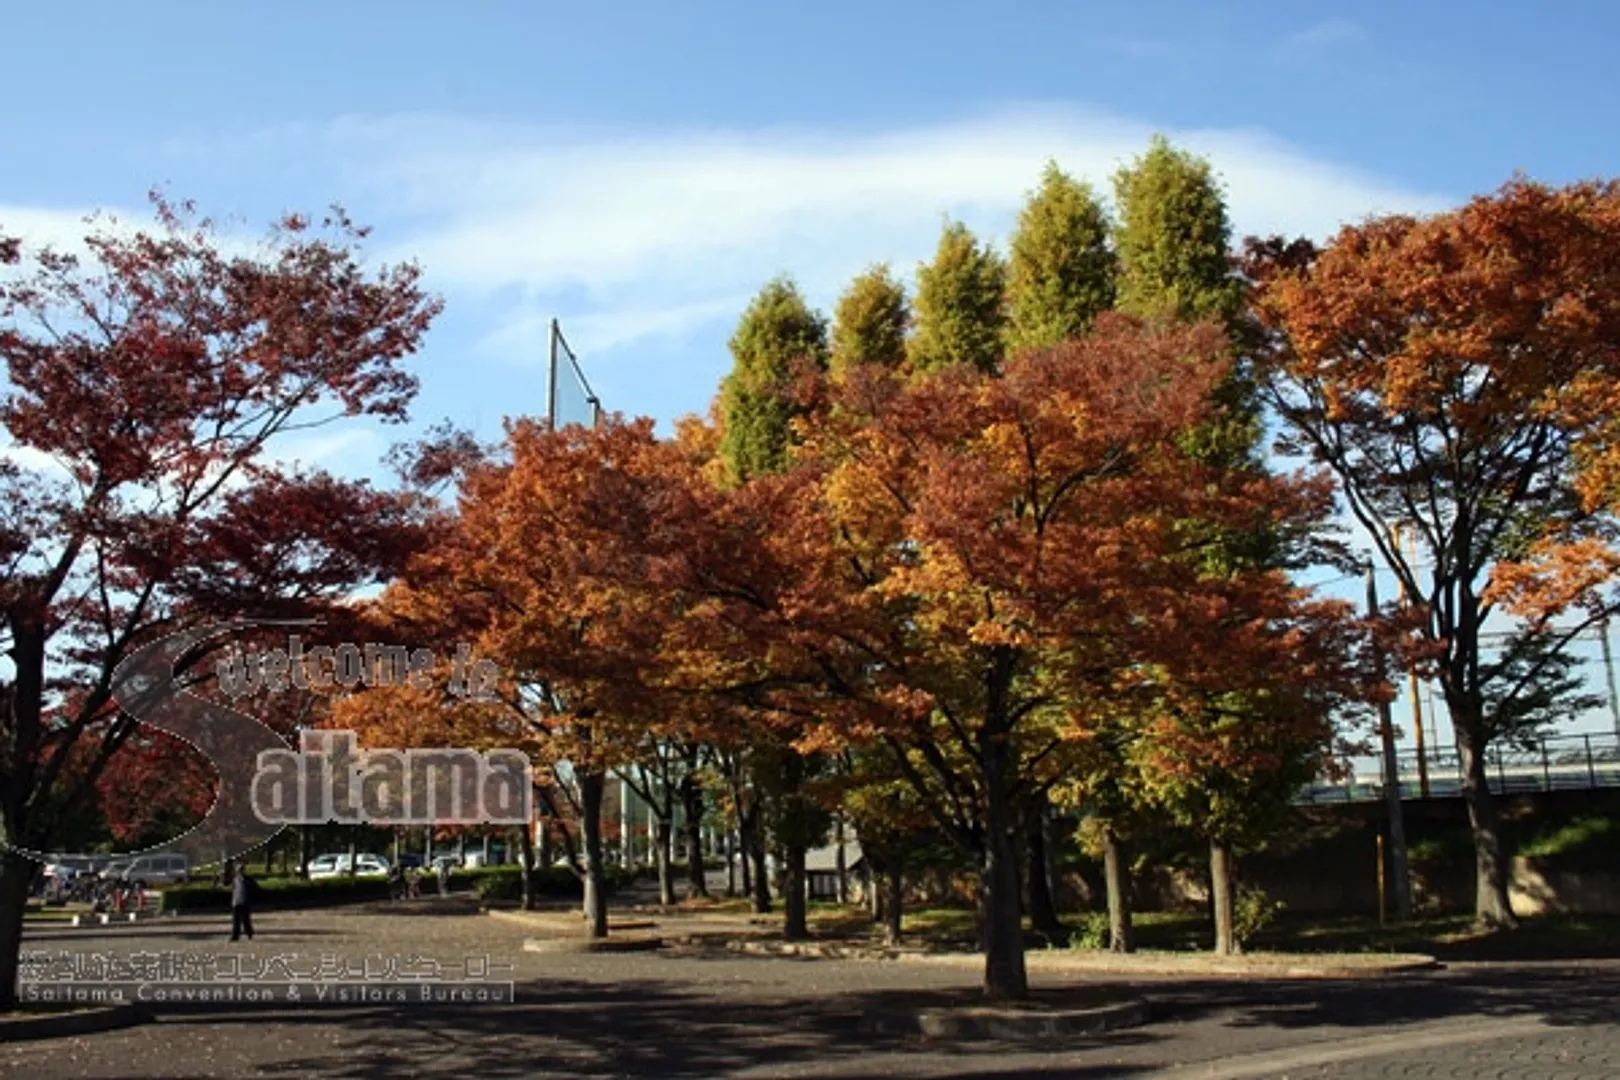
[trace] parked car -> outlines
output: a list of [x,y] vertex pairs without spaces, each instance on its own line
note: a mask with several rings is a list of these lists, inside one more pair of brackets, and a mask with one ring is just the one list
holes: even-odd
[[110,865],[106,877],[132,884],[142,889],[154,886],[185,884],[189,875],[189,862],[186,855],[165,853],[141,855],[119,865],[116,874]]
[[432,873],[438,874],[443,867],[453,871],[461,867],[461,858],[454,854],[443,854],[435,856],[430,869]]
[[43,873],[48,877],[58,878],[67,883],[81,874],[95,872],[98,868],[98,861],[94,856],[81,855],[59,854],[46,863]]
[[[346,853],[321,855],[310,863],[309,875],[312,880],[346,875],[350,872],[350,858]],[[356,875],[386,875],[390,869],[390,863],[384,856],[361,853],[354,857],[354,871]]]

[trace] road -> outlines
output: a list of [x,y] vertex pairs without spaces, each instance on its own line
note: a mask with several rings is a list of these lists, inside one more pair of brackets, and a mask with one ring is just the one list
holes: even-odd
[[170,1008],[151,1024],[99,1035],[0,1046],[0,1076],[21,1078],[248,1077],[797,1077],[1043,1077],[1290,1078],[1511,1077],[1528,1080],[1620,1077],[1620,961],[1473,965],[1374,981],[1109,980],[1153,1002],[1154,1021],[1145,1027],[1044,1045],[944,1044],[860,1033],[861,1013],[972,986],[974,972],[945,965],[647,953],[539,954],[521,950],[525,928],[479,915],[264,914],[254,943],[229,946],[219,923],[190,921],[117,930],[57,931],[31,936],[28,949],[127,955],[173,951],[251,956],[422,954],[445,958],[487,955],[510,961],[518,999],[510,1005],[435,1007]]

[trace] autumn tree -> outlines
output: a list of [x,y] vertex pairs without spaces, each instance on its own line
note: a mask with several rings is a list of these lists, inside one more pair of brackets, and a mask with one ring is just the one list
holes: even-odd
[[1111,246],[1109,218],[1089,186],[1064,173],[1055,162],[1047,163],[1039,188],[1027,199],[1011,241],[1007,288],[1010,313],[1007,340],[1010,349],[1047,346],[1082,335],[1099,313],[1113,307],[1115,296],[1115,256]]
[[689,491],[679,446],[655,439],[650,419],[627,424],[613,417],[593,431],[572,427],[554,433],[524,419],[509,424],[506,459],[471,471],[462,491],[458,536],[447,567],[450,588],[487,599],[489,620],[478,639],[481,650],[499,665],[515,696],[507,703],[547,742],[547,759],[567,765],[558,781],[577,790],[583,835],[586,905],[593,937],[607,934],[602,836],[602,804],[609,773],[634,761],[649,730],[659,730],[661,677],[660,655],[679,602],[662,567],[675,558],[691,533],[681,495]]
[[[1519,179],[1451,211],[1429,217],[1387,216],[1344,229],[1319,253],[1306,242],[1250,242],[1249,271],[1259,286],[1256,310],[1270,338],[1264,392],[1286,427],[1288,448],[1332,468],[1352,514],[1400,584],[1421,624],[1419,647],[1438,679],[1455,732],[1476,858],[1476,921],[1486,927],[1512,926],[1507,860],[1485,769],[1489,747],[1545,717],[1546,710],[1519,707],[1544,693],[1570,641],[1614,610],[1615,525],[1610,502],[1582,489],[1582,465],[1600,460],[1614,384],[1614,345],[1620,328],[1620,189],[1610,181],[1558,188]],[[1418,543],[1416,560],[1391,541],[1394,525],[1406,525]],[[1485,645],[1493,618],[1511,637],[1495,655]]]
[[[1114,175],[1118,219],[1114,238],[1120,261],[1119,308],[1144,317],[1215,321],[1228,332],[1234,359],[1227,376],[1211,393],[1215,410],[1187,439],[1198,459],[1213,466],[1249,469],[1263,461],[1261,402],[1252,371],[1252,357],[1240,330],[1243,293],[1224,196],[1209,162],[1175,147],[1157,135],[1146,152]],[[1259,528],[1219,534],[1203,523],[1188,520],[1183,528],[1206,539],[1204,561],[1209,574],[1229,572],[1238,567],[1296,568],[1322,558],[1312,537],[1290,546],[1289,539]],[[1211,857],[1212,904],[1219,944],[1234,941],[1226,915],[1231,909],[1230,880],[1221,868],[1231,864],[1232,854],[1212,838]],[[1258,704],[1251,722],[1264,725],[1270,713]]]
[[[1207,415],[1209,390],[1224,372],[1224,336],[1215,327],[1152,326],[1110,315],[1086,339],[1011,359],[997,378],[960,364],[901,387],[880,372],[847,381],[840,394],[859,398],[810,440],[808,460],[823,471],[819,536],[833,538],[831,556],[811,542],[786,604],[830,690],[863,698],[875,707],[854,730],[876,734],[931,815],[979,866],[985,920],[986,990],[994,996],[1025,994],[1017,859],[1027,802],[1060,780],[1095,711],[1121,693],[1166,694],[1226,665],[1274,675],[1289,670],[1298,635],[1268,616],[1296,595],[1282,574],[1253,572],[1209,575],[1189,555],[1180,521],[1195,519],[1229,526],[1319,518],[1327,509],[1325,486],[1202,465],[1185,450],[1179,437]],[[818,535],[814,525],[783,522],[772,533]],[[1248,634],[1232,632],[1253,622],[1266,627]]]
[[[25,264],[0,280],[0,351],[9,372],[0,418],[16,448],[63,471],[0,468],[0,546],[6,551],[0,585],[4,638],[11,662],[0,718],[0,1010],[14,1003],[24,901],[34,865],[26,853],[51,850],[60,816],[41,812],[46,803],[66,807],[88,795],[138,725],[114,707],[114,672],[136,648],[219,617],[316,614],[356,587],[393,575],[416,544],[411,506],[397,497],[314,473],[280,471],[268,461],[276,436],[347,415],[402,420],[417,383],[399,365],[415,348],[440,304],[420,291],[416,266],[363,269],[358,246],[366,233],[337,210],[318,226],[299,216],[284,219],[257,253],[234,255],[206,220],[157,197],[157,228],[130,234],[107,222],[89,227],[83,256],[1,242],[6,258]],[[62,792],[66,762],[88,747],[87,765]],[[199,647],[182,658],[181,673],[199,670],[209,654]]]
[[985,372],[997,370],[1001,359],[1006,318],[1006,265],[991,246],[981,243],[963,223],[950,221],[944,228],[932,261],[918,267],[914,332],[908,348],[909,363],[917,370],[932,370],[954,364],[966,364]]
[[870,870],[871,910],[873,922],[881,921],[888,945],[899,944],[902,938],[905,878],[908,860],[923,835],[935,824],[886,747],[880,746],[859,746],[849,753],[850,763],[842,782],[841,807],[860,839],[862,853]]
[[780,470],[787,460],[791,419],[804,410],[795,397],[794,382],[804,372],[824,369],[827,362],[827,332],[824,318],[809,307],[793,281],[781,276],[768,282],[745,310],[729,343],[735,363],[721,390],[722,433],[721,455],[732,481],[739,482],[758,474]]
[[[817,385],[828,363],[827,328],[821,315],[810,310],[793,284],[783,277],[769,282],[744,314],[730,343],[737,365],[722,388],[722,436],[719,452],[730,484],[743,484],[781,471],[789,465],[793,418],[806,414],[812,403],[803,396]],[[801,840],[815,831],[788,808],[809,809],[795,794],[803,763],[795,760],[790,746],[777,740],[775,725],[762,724],[757,736],[774,744],[738,760],[786,771],[776,776],[753,775],[750,786],[762,812],[750,834],[756,845],[763,845],[766,831],[758,826],[776,822],[778,838],[792,836],[784,854],[788,863],[802,866],[805,852]],[[804,897],[789,894],[785,930],[790,937],[806,937]],[[761,875],[756,874],[756,907],[768,907],[768,895]],[[756,869],[763,864],[764,852],[761,846],[755,852]],[[847,324],[845,346],[852,344],[847,335],[856,328]],[[881,332],[874,322],[865,329]]]
[[889,368],[899,368],[906,360],[906,338],[911,322],[911,313],[903,284],[893,278],[887,266],[879,264],[856,277],[842,295],[836,307],[831,339],[830,368],[836,374],[861,365],[874,364]]

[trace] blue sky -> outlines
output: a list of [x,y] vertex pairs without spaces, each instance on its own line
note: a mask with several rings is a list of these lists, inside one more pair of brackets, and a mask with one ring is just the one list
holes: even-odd
[[[558,4],[505,2],[78,3],[60,6],[12,1],[4,9],[6,110],[0,113],[0,226],[34,239],[71,239],[84,212],[106,206],[139,220],[152,184],[258,226],[277,213],[341,203],[372,226],[377,259],[417,257],[449,306],[414,365],[423,380],[418,423],[448,418],[494,437],[502,416],[544,407],[544,324],[557,316],[608,408],[661,419],[705,409],[729,362],[724,343],[746,298],[771,274],[790,271],[824,309],[854,272],[881,260],[908,274],[931,250],[945,213],[1000,241],[1047,156],[1106,190],[1108,176],[1157,130],[1210,157],[1225,179],[1238,230],[1326,234],[1373,212],[1436,210],[1503,183],[1516,169],[1555,183],[1616,171],[1619,9],[1600,3],[1239,3],[911,2]],[[369,472],[396,433],[357,425],[305,437],[285,453],[344,473]]]

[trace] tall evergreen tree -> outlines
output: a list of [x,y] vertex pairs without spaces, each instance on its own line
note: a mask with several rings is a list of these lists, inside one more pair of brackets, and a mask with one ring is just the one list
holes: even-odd
[[962,222],[949,222],[944,228],[933,262],[919,266],[916,303],[916,330],[910,342],[909,359],[915,370],[932,370],[956,363],[969,363],[985,371],[998,370],[1003,350],[1003,336],[1006,323],[1005,297],[1006,265],[992,247],[980,243]]
[[1230,324],[1241,306],[1242,292],[1232,261],[1231,229],[1223,194],[1208,161],[1172,146],[1162,135],[1155,135],[1147,152],[1115,174],[1113,182],[1119,220],[1114,239],[1119,259],[1118,308],[1139,316],[1169,315],[1188,320],[1215,318]]
[[809,307],[793,281],[785,276],[768,281],[744,312],[729,344],[735,367],[722,386],[721,407],[723,430],[720,451],[731,479],[738,482],[785,467],[790,439],[790,421],[801,410],[793,398],[791,382],[796,365],[806,361],[824,369],[827,362],[827,325],[823,316]]
[[1046,346],[1077,337],[1087,330],[1096,314],[1113,306],[1115,298],[1115,255],[1110,247],[1108,215],[1089,186],[1065,174],[1054,161],[1047,164],[1040,184],[1023,207],[1011,244],[1008,287],[1010,314],[1008,344],[1013,348]]
[[903,364],[906,356],[906,335],[912,318],[903,284],[894,278],[886,264],[880,264],[857,276],[845,291],[837,306],[832,334],[830,364],[834,374],[867,363],[895,369]]
[[[1238,363],[1212,396],[1223,412],[1188,435],[1188,451],[1205,464],[1240,469],[1259,464],[1263,431],[1258,387],[1240,350],[1239,320],[1244,293],[1231,247],[1231,229],[1223,194],[1208,161],[1172,146],[1163,136],[1155,136],[1147,152],[1117,172],[1113,180],[1118,213],[1115,244],[1119,257],[1118,307],[1139,317],[1218,321],[1226,328]],[[1282,781],[1216,794],[1204,785],[1187,789],[1165,800],[1161,808],[1202,829],[1210,845],[1211,898],[1218,953],[1236,952],[1231,871],[1234,845],[1244,841],[1252,826],[1292,790]],[[1206,574],[1219,577],[1257,568],[1280,568],[1299,555],[1292,541],[1267,528],[1230,532],[1192,519],[1179,523]],[[1235,695],[1215,695],[1224,714],[1236,718],[1246,734],[1259,738],[1278,724],[1261,700]],[[1294,745],[1290,766],[1308,770],[1315,746]]]
[[[1172,146],[1162,135],[1156,135],[1147,152],[1116,173],[1113,181],[1118,215],[1114,238],[1119,261],[1117,306],[1134,316],[1218,320],[1236,337],[1236,324],[1244,297],[1231,248],[1231,230],[1224,195],[1208,161]],[[1216,391],[1215,399],[1224,409],[1224,416],[1196,432],[1200,458],[1209,462],[1250,463],[1258,459],[1262,430],[1258,392],[1244,359],[1240,355],[1230,378]]]

